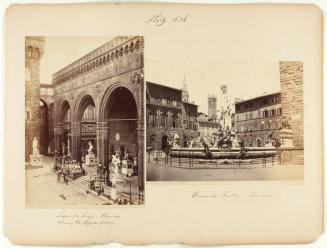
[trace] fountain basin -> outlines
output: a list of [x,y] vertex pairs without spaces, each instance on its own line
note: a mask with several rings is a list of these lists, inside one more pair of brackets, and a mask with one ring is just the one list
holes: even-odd
[[175,157],[187,158],[191,158],[208,159],[206,158],[215,159],[235,159],[239,158],[244,159],[257,158],[272,157],[278,154],[274,147],[249,147],[244,149],[247,151],[240,157],[241,148],[233,148],[229,149],[219,148],[209,148],[211,155],[209,158],[204,149],[205,148],[172,148],[170,152],[170,156]]

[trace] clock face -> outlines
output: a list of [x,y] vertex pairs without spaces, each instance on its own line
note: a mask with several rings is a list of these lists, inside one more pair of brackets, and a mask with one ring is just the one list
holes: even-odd
[[117,132],[115,135],[116,142],[117,141],[121,140],[120,139],[120,134]]

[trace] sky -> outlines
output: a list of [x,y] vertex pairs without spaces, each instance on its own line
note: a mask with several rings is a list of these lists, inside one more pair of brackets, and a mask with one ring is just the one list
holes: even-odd
[[146,77],[149,81],[170,86],[176,88],[181,88],[185,79],[189,94],[189,100],[195,102],[198,106],[198,111],[208,113],[208,107],[207,98],[209,94],[219,96],[220,92],[220,86],[224,84],[227,85],[229,95],[236,98],[247,99],[262,95],[266,93],[272,93],[280,91],[279,74],[279,61],[191,61],[150,61],[145,64],[149,66],[146,69]]
[[41,58],[40,65],[40,83],[51,84],[52,82],[52,75],[56,72],[100,46],[112,39],[114,37],[81,37],[77,36],[75,37],[45,37],[45,42],[44,53]]
[[[238,60],[234,58],[233,60],[224,59],[220,59],[219,55],[222,48],[215,46],[210,46],[210,53],[194,53],[199,46],[203,50],[206,44],[193,41],[190,46],[185,46],[185,43],[173,42],[167,45],[167,42],[163,42],[159,49],[155,45],[160,41],[147,39],[145,45],[145,80],[165,85],[176,88],[181,88],[185,80],[191,101],[198,105],[198,111],[208,113],[208,105],[207,100],[208,94],[219,95],[220,89],[220,85],[226,84],[228,88],[228,94],[233,97],[243,99],[251,98],[262,95],[265,93],[272,93],[280,91],[279,76],[279,65],[278,61],[264,60]],[[112,39],[114,37],[46,37],[44,54],[41,59],[41,64],[40,79],[41,83],[51,83],[52,79],[52,74]],[[174,45],[174,50],[168,49]]]

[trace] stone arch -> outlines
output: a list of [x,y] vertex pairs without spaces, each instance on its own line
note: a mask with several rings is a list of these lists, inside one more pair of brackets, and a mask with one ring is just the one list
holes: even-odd
[[[69,100],[65,99],[61,99],[58,104],[57,110],[55,115],[56,117],[56,122],[62,122],[66,111],[70,109],[71,109],[71,102],[70,104]],[[71,120],[71,116],[69,116],[70,118]]]
[[48,104],[44,100],[40,98],[40,136],[39,145],[40,153],[44,155],[48,154],[47,153],[47,149],[49,144],[49,108]]
[[126,90],[132,95],[135,102],[136,107],[136,111],[138,110],[137,101],[135,95],[134,95],[132,90],[127,86],[122,84],[123,83],[116,83],[107,89],[101,99],[99,107],[97,111],[97,120],[100,121],[106,121],[106,104],[110,104],[109,101],[109,99],[113,97],[113,93],[118,89],[124,89]]
[[129,88],[121,83],[116,83],[107,89],[104,93],[99,104],[97,118],[97,145],[99,153],[99,161],[106,166],[109,164],[109,161],[112,154],[117,151],[121,153],[127,150],[131,159],[137,159],[138,163],[141,163],[143,147],[139,144],[137,131],[138,125],[138,119],[137,102],[135,96]]
[[88,142],[91,141],[95,149],[95,154],[97,154],[96,141],[96,122],[95,118],[91,121],[87,120],[83,121],[83,117],[84,113],[91,105],[94,112],[96,112],[96,107],[95,102],[93,96],[86,91],[83,91],[78,97],[75,102],[74,107],[73,121],[72,134],[72,150],[71,148],[73,158],[78,161],[82,161],[82,158],[87,154]]
[[81,121],[83,114],[88,105],[91,104],[97,109],[94,98],[92,95],[87,92],[83,91],[78,97],[74,105],[74,113],[73,120],[76,121]]

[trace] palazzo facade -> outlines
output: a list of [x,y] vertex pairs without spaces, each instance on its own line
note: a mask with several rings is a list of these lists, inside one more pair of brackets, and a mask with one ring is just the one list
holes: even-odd
[[179,146],[186,146],[187,142],[188,141],[198,136],[197,113],[197,105],[188,102],[188,93],[183,89],[178,89],[150,82],[146,82],[146,104],[147,110],[146,114],[147,122],[147,130],[146,134],[147,146],[155,150],[163,150],[166,148],[168,139],[172,137],[176,132],[179,137]]
[[112,155],[117,151],[125,150],[133,160],[137,162],[139,187],[142,191],[144,187],[143,179],[144,175],[144,104],[143,96],[144,84],[143,79],[144,55],[144,41],[142,36],[121,36],[115,38],[57,72],[53,75],[54,105],[54,149],[56,153],[71,156],[73,160],[81,161],[87,153],[88,143],[91,141],[100,164],[108,168]]

